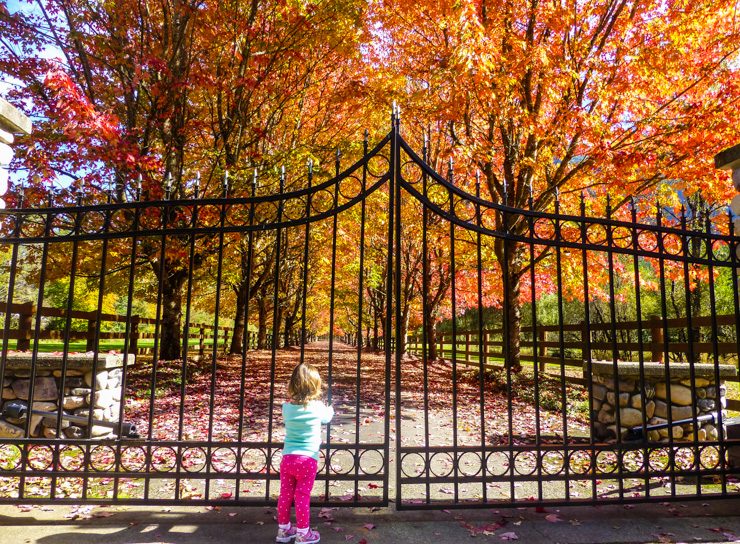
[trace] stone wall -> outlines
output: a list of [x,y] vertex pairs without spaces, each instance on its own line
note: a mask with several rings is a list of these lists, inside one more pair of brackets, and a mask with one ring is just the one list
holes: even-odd
[[[40,353],[37,357],[33,396],[33,409],[56,413],[61,398],[63,413],[88,418],[91,405],[94,419],[110,422],[118,422],[122,396],[122,380],[124,357],[120,354],[110,354],[100,355],[93,375],[94,354],[90,353],[68,355],[67,366],[63,395],[60,395],[62,370],[62,355]],[[8,354],[2,385],[2,409],[6,408],[6,403],[17,399],[29,401],[31,353],[21,352]],[[63,438],[104,438],[115,436],[115,429],[98,425],[88,426],[86,422],[73,422],[62,420]],[[57,418],[32,414],[30,428],[31,437],[56,438]],[[25,435],[25,421],[0,415],[0,438],[19,438]],[[127,366],[135,362],[135,355],[127,355]]]
[[[691,376],[692,368],[688,363],[672,363],[668,365],[669,374],[666,380],[666,364],[647,362],[642,364],[642,382],[639,362],[619,362],[616,380],[612,361],[600,361],[584,364],[584,375],[587,379],[590,371],[592,380],[592,431],[596,440],[614,440],[617,435],[617,408],[619,412],[620,433],[623,438],[630,428],[643,426],[643,409],[648,426],[668,423],[669,408],[672,422],[716,413],[726,407],[726,387],[723,379],[737,375],[737,369],[732,365],[693,364],[693,382]],[[718,439],[718,430],[714,421],[702,421],[695,426],[694,422],[648,431],[646,435],[649,441],[668,442],[670,431],[674,441],[712,441]],[[719,373],[719,384],[715,379]]]
[[[732,183],[737,193],[731,201],[730,205],[734,219],[733,223],[735,236],[740,236],[740,143],[721,152],[714,156],[715,166],[720,169],[732,171]],[[740,258],[740,245],[736,248],[738,260]]]

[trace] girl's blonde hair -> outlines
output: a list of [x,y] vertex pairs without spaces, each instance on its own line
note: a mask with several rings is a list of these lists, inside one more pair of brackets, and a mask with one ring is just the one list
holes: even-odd
[[293,403],[307,405],[310,401],[320,399],[322,395],[322,381],[318,370],[312,365],[305,363],[301,363],[295,367],[288,385],[288,391]]

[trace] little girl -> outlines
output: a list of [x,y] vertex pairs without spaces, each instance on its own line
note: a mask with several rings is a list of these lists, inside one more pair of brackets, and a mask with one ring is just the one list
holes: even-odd
[[[287,543],[294,539],[296,544],[314,544],[320,541],[319,532],[309,529],[310,509],[310,496],[316,474],[321,442],[321,425],[329,423],[334,413],[333,408],[320,401],[322,390],[322,382],[318,370],[310,364],[302,363],[294,368],[288,387],[288,391],[291,401],[283,403],[282,408],[286,432],[280,471],[280,492],[278,500],[277,516],[279,527],[276,542]],[[290,521],[290,510],[293,502],[295,503],[296,519],[296,527],[292,527]]]

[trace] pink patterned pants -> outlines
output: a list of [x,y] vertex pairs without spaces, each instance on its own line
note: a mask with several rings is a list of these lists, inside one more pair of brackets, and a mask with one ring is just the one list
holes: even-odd
[[277,510],[278,523],[284,525],[290,523],[290,513],[291,505],[295,503],[296,519],[296,526],[301,529],[309,527],[310,513],[310,496],[317,470],[317,461],[311,457],[300,455],[287,454],[283,456],[280,467],[280,491]]

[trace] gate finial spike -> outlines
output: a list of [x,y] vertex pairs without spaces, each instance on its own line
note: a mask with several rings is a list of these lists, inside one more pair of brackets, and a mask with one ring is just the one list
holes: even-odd
[[201,175],[199,171],[197,171],[196,174],[195,186],[194,191],[194,198],[197,199],[199,198],[200,189]]
[[253,173],[253,177],[252,180],[253,186],[255,186],[256,188],[258,181],[258,170],[255,166]]
[[225,199],[228,193],[229,185],[229,173],[228,169],[224,171],[223,188],[223,196]]
[[135,197],[137,201],[141,198],[142,188],[142,175],[143,174],[139,173],[137,186],[135,190]]

